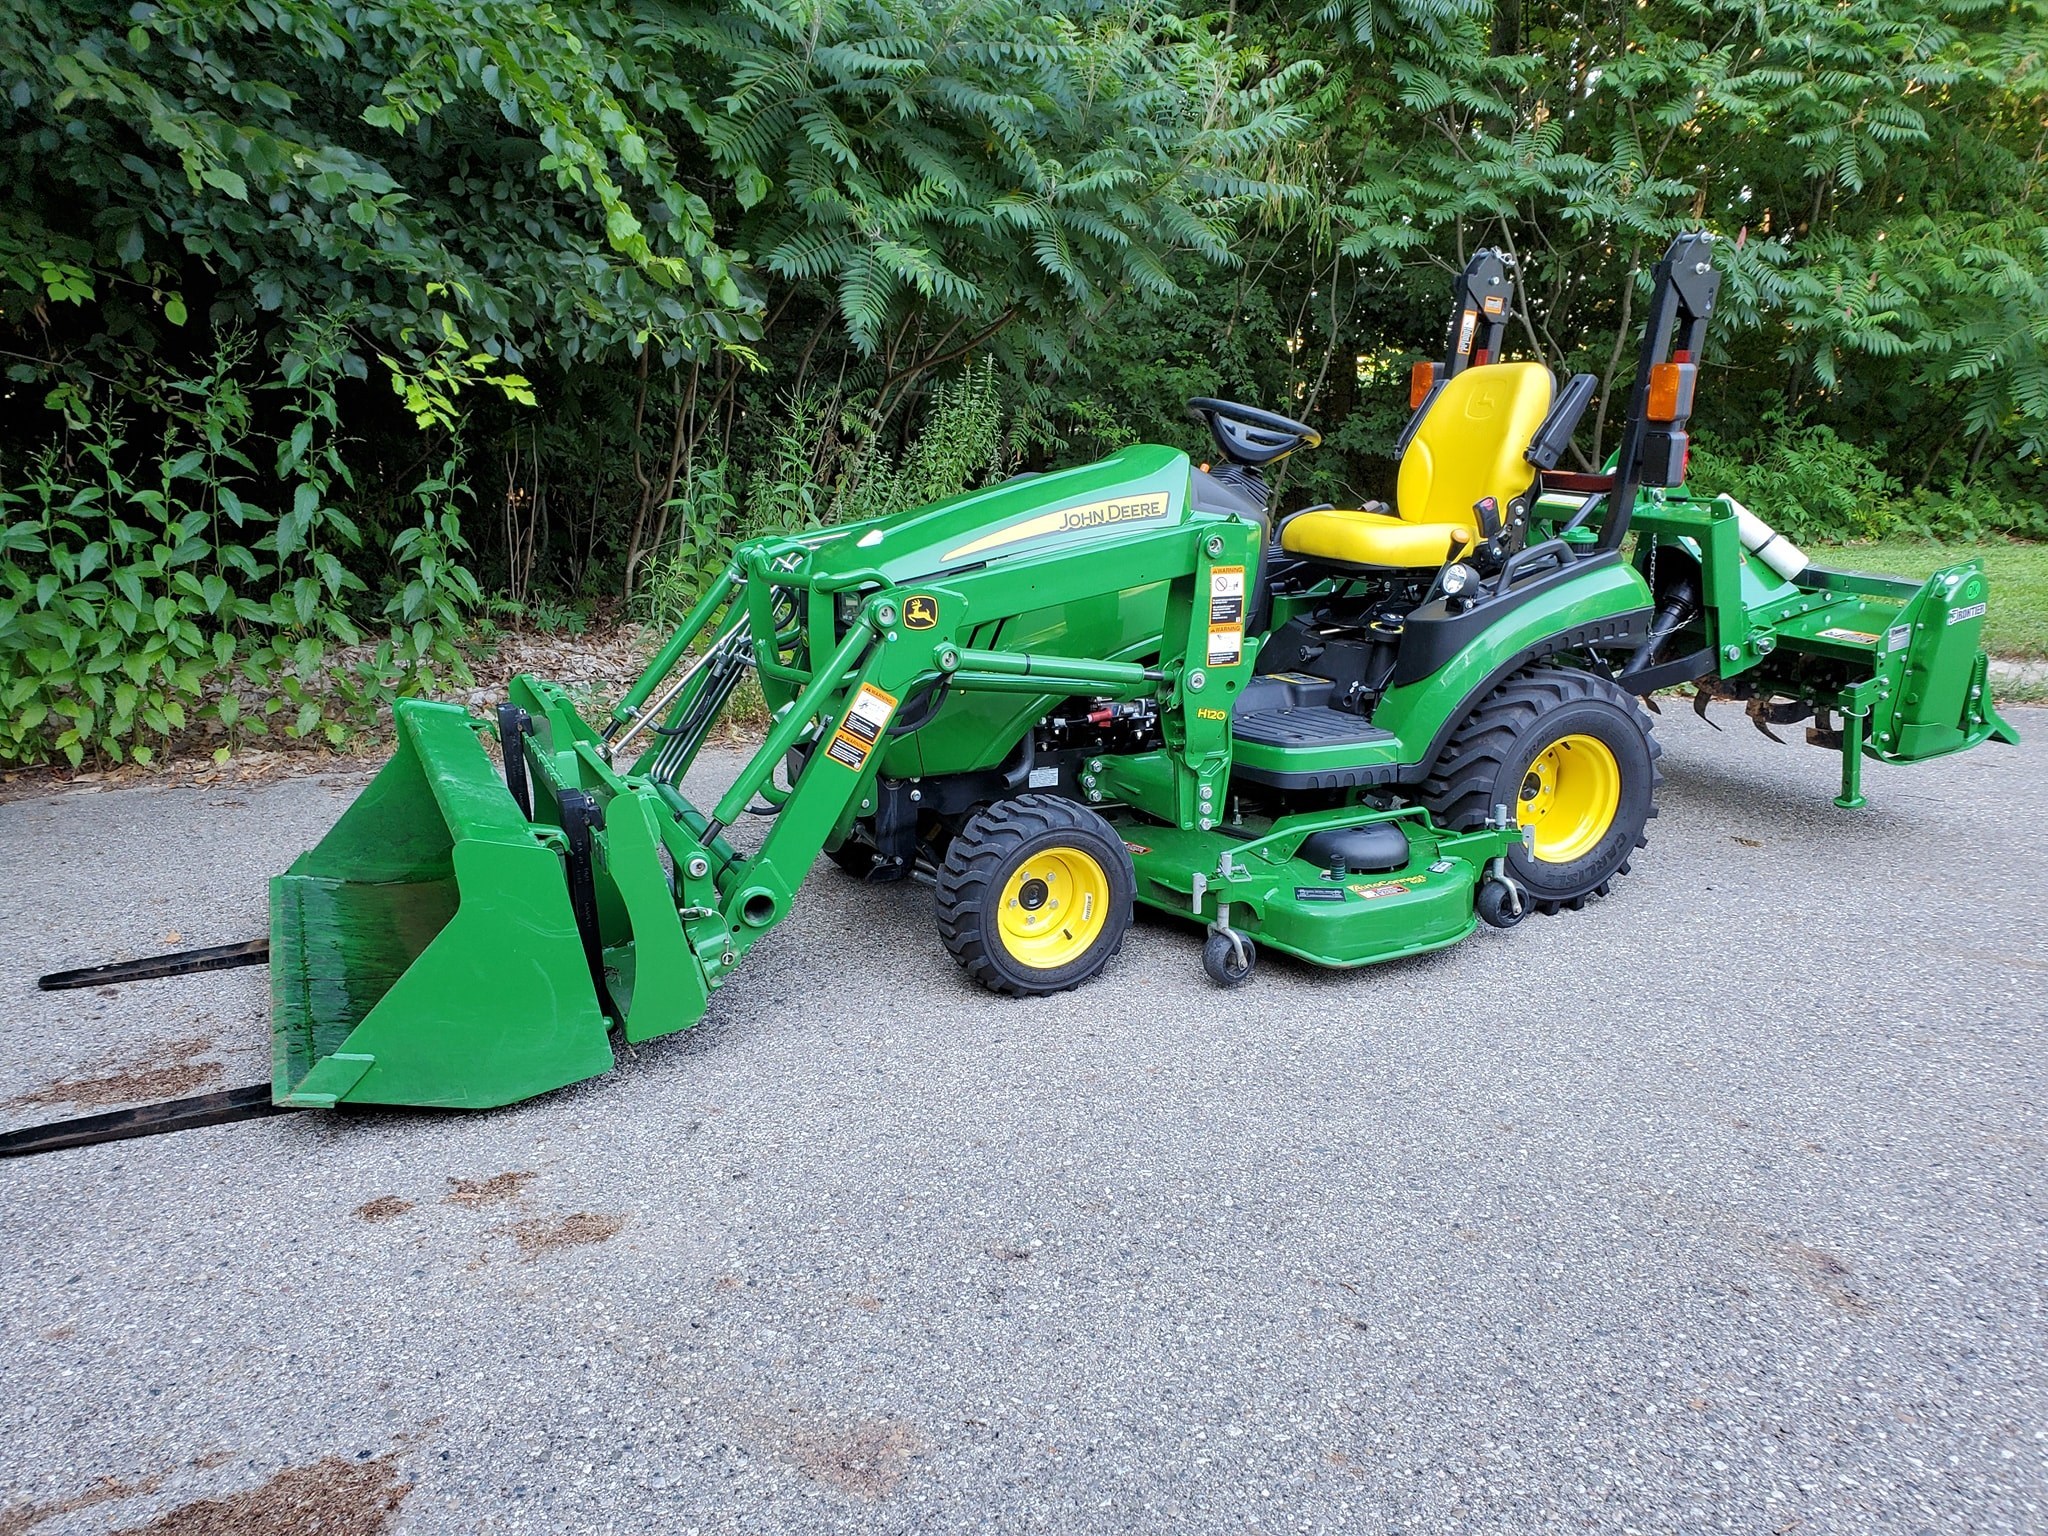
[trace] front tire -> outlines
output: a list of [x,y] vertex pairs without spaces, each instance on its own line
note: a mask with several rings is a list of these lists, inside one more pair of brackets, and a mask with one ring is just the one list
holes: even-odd
[[990,804],[970,817],[948,850],[936,884],[935,901],[939,932],[946,947],[975,980],[994,991],[1016,996],[1044,995],[1069,989],[1097,975],[1119,948],[1132,919],[1135,879],[1129,851],[1104,818],[1079,804],[1050,795],[1028,794]]
[[1482,825],[1498,806],[1507,806],[1534,846],[1515,845],[1508,854],[1509,869],[1539,911],[1579,910],[1591,896],[1604,896],[1646,840],[1644,828],[1654,814],[1660,747],[1636,698],[1602,675],[1558,666],[1539,666],[1510,678],[1477,705],[1449,739],[1420,795],[1437,819],[1460,831]]

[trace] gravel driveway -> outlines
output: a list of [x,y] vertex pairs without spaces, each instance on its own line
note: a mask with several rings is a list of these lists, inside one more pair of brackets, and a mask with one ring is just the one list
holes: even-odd
[[[149,1532],[936,1532],[2011,1532],[2048,1530],[2043,1049],[2048,1012],[2048,711],[2013,711],[2027,744],[1869,776],[1867,812],[1834,811],[1832,756],[1764,740],[1730,707],[1722,735],[1667,709],[1664,810],[1637,870],[1605,904],[1378,970],[1329,974],[1269,957],[1239,993],[1208,986],[1189,929],[1144,923],[1102,981],[1056,1000],[1009,1002],[975,990],[939,948],[922,887],[866,892],[827,865],[694,1032],[640,1049],[608,1077],[502,1113],[303,1114],[0,1165],[0,1536]],[[267,1076],[264,973],[247,971],[68,995],[33,991],[39,970],[262,932],[265,878],[323,831],[360,781],[330,777],[257,787],[77,793],[0,805],[0,873],[13,933],[0,966],[0,1120],[14,1125]]]

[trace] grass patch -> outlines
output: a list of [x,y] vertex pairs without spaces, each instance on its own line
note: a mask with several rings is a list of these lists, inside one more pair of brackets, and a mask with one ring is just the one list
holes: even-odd
[[1809,547],[1815,561],[1826,567],[1921,579],[1944,567],[1969,558],[1981,562],[1990,584],[1984,646],[1995,657],[2034,660],[2048,658],[2048,543],[1995,540],[1974,544],[1945,544],[1913,539]]

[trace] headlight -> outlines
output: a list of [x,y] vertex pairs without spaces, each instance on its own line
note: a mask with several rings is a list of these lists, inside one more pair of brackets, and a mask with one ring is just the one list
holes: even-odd
[[1477,590],[1480,579],[1478,572],[1472,566],[1462,563],[1456,563],[1448,567],[1443,574],[1441,584],[1443,592],[1450,597],[1468,596]]
[[871,586],[858,589],[840,591],[835,598],[835,636],[842,639],[858,618],[863,607],[876,588]]

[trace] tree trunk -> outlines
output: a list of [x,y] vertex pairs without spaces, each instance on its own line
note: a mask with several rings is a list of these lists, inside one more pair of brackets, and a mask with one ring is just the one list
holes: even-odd
[[1639,246],[1632,246],[1628,260],[1621,311],[1608,364],[1602,378],[1599,406],[1595,415],[1591,459],[1596,467],[1605,463],[1604,437],[1613,388],[1613,382],[1626,348],[1633,307]]

